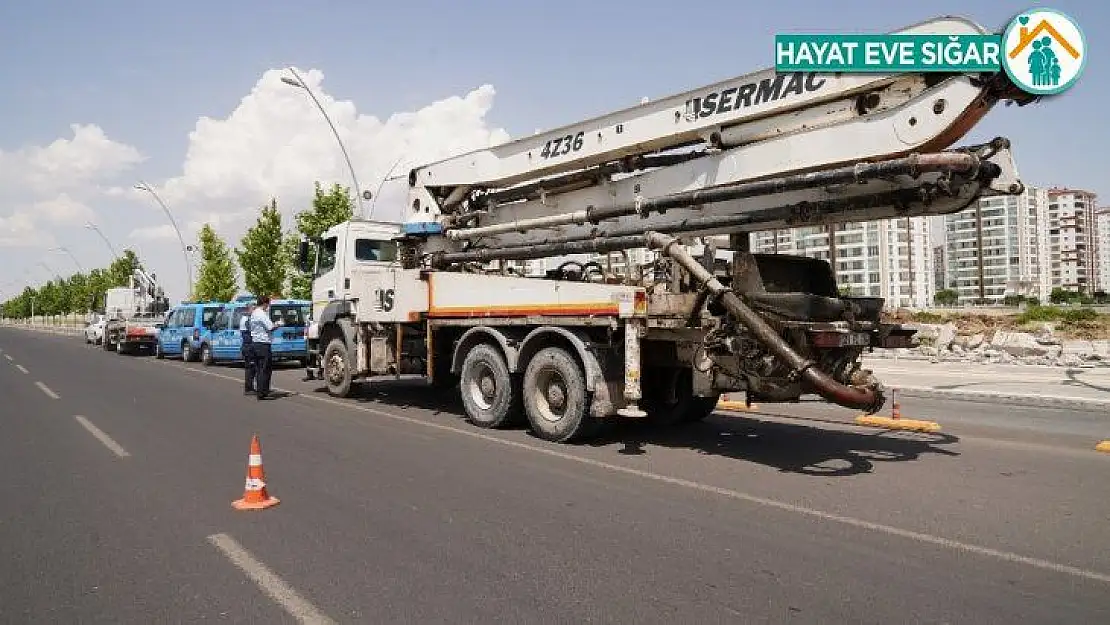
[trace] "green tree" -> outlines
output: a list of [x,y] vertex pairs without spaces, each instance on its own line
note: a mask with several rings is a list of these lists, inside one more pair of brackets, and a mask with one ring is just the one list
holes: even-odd
[[198,299],[226,302],[234,298],[237,288],[234,261],[228,246],[207,222],[202,228],[199,234],[202,262],[193,296]]
[[952,289],[943,289],[936,292],[934,296],[934,303],[939,306],[954,306],[958,301],[958,292]]
[[238,262],[243,271],[246,290],[256,296],[264,294],[279,295],[285,291],[287,276],[291,267],[283,234],[281,215],[277,207],[276,200],[272,199],[269,205],[262,207],[260,215],[255,225],[248,229],[241,240],[242,249],[235,249]]
[[[297,233],[287,239],[286,244],[289,251],[288,257],[291,264],[296,264],[296,247],[300,237],[310,240],[317,239],[328,229],[340,223],[350,220],[354,212],[354,202],[348,188],[334,183],[331,188],[325,191],[319,182],[316,182],[311,209],[297,213]],[[294,267],[291,272],[290,289],[291,297],[299,299],[311,299],[311,277],[301,273]],[[310,248],[309,259],[309,266],[315,266],[315,252]]]
[[111,288],[125,286],[129,284],[135,270],[142,267],[137,255],[132,249],[125,249],[118,259],[114,260],[109,266],[106,271],[107,276],[107,288]]
[[109,288],[128,285],[134,270],[143,266],[134,251],[128,249],[107,267],[94,269],[86,274],[81,272],[65,277],[59,276],[38,288],[28,286],[18,295],[0,304],[0,314],[6,317],[23,318],[31,316],[32,302],[35,315],[53,315],[82,312],[102,308],[104,292]]

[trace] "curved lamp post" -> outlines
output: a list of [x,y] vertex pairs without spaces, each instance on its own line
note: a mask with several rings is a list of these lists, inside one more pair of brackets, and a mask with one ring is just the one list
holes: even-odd
[[139,181],[139,183],[135,185],[135,189],[148,192],[156,201],[165,213],[176,233],[180,244],[186,268],[188,283],[188,298],[191,299],[194,288],[192,267],[188,253],[187,247],[185,243],[181,232],[170,210],[166,204],[150,186],[143,181]]
[[51,251],[60,252],[67,254],[75,264],[78,268],[79,272],[84,273],[84,269],[81,264],[68,248],[63,246],[56,247],[52,248],[51,247]]
[[91,222],[87,222],[84,228],[90,229],[96,232],[108,247],[114,259],[119,260],[119,255],[112,244],[95,223]]
[[362,199],[369,199],[364,197],[348,152],[333,122],[314,93],[301,78],[294,68],[288,68],[295,78],[282,77],[281,81],[286,84],[306,91],[329,126],[339,146],[348,167],[351,177],[355,192],[355,199],[358,209],[357,214],[361,217]]

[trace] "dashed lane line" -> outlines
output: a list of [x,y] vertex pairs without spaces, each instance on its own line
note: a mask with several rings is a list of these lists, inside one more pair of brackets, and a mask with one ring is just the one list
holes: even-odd
[[[902,538],[959,552],[982,556],[1106,584],[1110,584],[1110,574],[991,548],[823,511],[699,482],[619,465],[533,445],[415,418],[328,398],[296,393],[300,397],[423,427],[452,433],[573,462],[619,473],[771,508],[819,520]],[[173,363],[165,363],[196,373],[241,382],[238,378]],[[273,388],[283,392],[293,392],[286,389]]]
[[18,370],[24,374],[28,374],[29,372],[24,366],[17,364],[15,366],[17,370]]
[[217,548],[234,564],[239,568],[268,595],[300,623],[311,624],[331,624],[335,622],[326,616],[238,543],[231,536],[222,533],[208,536],[207,541]]
[[109,436],[101,430],[85,417],[77,414],[74,418],[99,441],[111,451],[121,458],[129,457],[131,455],[127,451]]
[[14,360],[12,356],[8,354],[7,355],[5,352],[4,357],[10,362]]
[[49,397],[56,400],[60,397],[46,385],[40,381],[36,381],[35,384],[41,391]]

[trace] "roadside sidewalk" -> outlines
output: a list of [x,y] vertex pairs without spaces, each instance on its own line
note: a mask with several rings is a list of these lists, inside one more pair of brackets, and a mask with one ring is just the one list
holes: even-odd
[[1104,411],[1110,419],[1110,368],[1073,368],[1023,365],[975,364],[945,362],[937,363],[903,360],[897,363],[883,359],[865,360],[865,367],[871,369],[887,387],[894,387],[904,396],[947,398],[966,401],[1000,402],[1043,407],[1064,407],[1085,410]]

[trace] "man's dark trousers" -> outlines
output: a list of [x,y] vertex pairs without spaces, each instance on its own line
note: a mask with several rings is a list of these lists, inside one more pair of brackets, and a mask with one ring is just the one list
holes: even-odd
[[244,339],[241,350],[244,361],[245,376],[244,381],[245,385],[244,392],[253,392],[255,387],[256,369],[254,358],[253,344],[248,334]]
[[252,342],[251,346],[254,356],[254,365],[256,373],[254,389],[259,397],[263,397],[269,394],[272,371],[272,359],[271,344],[260,342]]

